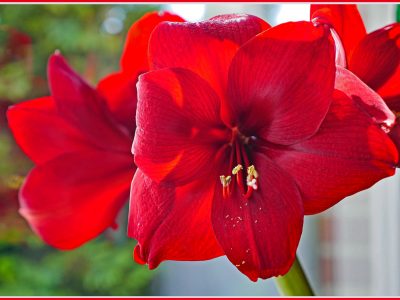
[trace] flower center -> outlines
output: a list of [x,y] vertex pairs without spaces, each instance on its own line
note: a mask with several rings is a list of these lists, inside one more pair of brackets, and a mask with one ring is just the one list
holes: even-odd
[[[258,179],[259,175],[254,165],[250,163],[249,154],[251,142],[255,140],[255,137],[248,137],[244,135],[236,127],[232,129],[232,137],[229,144],[231,147],[230,163],[231,175],[221,175],[220,178],[223,190],[223,197],[226,198],[230,195],[233,189],[237,186],[245,199],[249,199],[254,191],[258,189]],[[233,176],[237,179],[232,181],[232,177]],[[246,176],[244,176],[244,172],[246,172]]]

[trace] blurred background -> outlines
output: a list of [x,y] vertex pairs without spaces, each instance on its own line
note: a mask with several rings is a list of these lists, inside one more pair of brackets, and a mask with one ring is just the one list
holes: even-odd
[[[106,232],[99,238],[74,251],[63,252],[44,245],[31,231],[28,225],[18,214],[18,188],[32,164],[16,146],[7,128],[5,112],[9,105],[48,94],[46,75],[47,58],[58,48],[79,73],[93,85],[106,74],[118,70],[118,63],[125,35],[131,24],[146,12],[160,9],[175,12],[189,21],[197,21],[224,13],[247,13],[259,16],[273,25],[292,20],[307,20],[309,16],[309,6],[305,4],[198,4],[141,5],[0,5],[0,295],[105,295],[228,296],[257,296],[278,295],[273,280],[251,282],[231,265],[225,257],[205,262],[165,262],[154,272],[133,263],[132,252],[135,242],[125,237],[125,224],[119,230]],[[359,296],[382,295],[400,295],[400,176],[395,176],[379,183],[369,190],[348,198],[325,213],[307,218],[299,250],[299,255],[318,295],[354,295]],[[358,6],[369,32],[400,19],[400,11],[396,5],[382,4],[366,4]],[[127,214],[126,210],[120,217],[123,223]]]

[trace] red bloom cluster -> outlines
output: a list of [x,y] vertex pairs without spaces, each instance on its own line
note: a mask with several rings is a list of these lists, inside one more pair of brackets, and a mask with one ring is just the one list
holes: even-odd
[[[138,168],[132,184],[129,230],[128,234],[139,242],[135,252],[136,261],[145,261],[153,269],[164,259],[185,260],[206,259],[224,255],[252,280],[285,274],[292,264],[301,234],[304,215],[323,211],[345,197],[370,186],[380,179],[393,174],[397,156],[395,147],[382,129],[358,108],[357,101],[383,106],[383,101],[359,80],[345,70],[336,71],[334,60],[334,47],[327,28],[307,22],[287,23],[262,31],[267,25],[253,16],[220,16],[201,23],[163,23],[156,27],[149,42],[149,58],[152,71],[139,77],[138,89],[137,127],[133,150]],[[382,123],[393,124],[394,115],[387,109],[382,117]]]
[[[337,41],[340,57],[338,63],[352,72],[371,88],[377,92],[383,99],[387,105],[396,115],[398,120],[400,113],[400,23],[393,23],[375,31],[367,34],[361,17],[357,9],[356,5],[311,5],[311,10],[310,14],[314,22],[328,24],[332,28],[339,38]],[[389,134],[391,136],[397,147],[400,151],[400,130],[399,119],[396,124]],[[368,111],[369,107],[364,107]]]
[[368,34],[366,32],[364,24],[358,11],[356,5],[311,5],[311,17],[314,21],[329,24],[336,32],[342,45],[337,47],[343,49],[343,67],[347,68],[381,96],[392,110],[400,111],[400,23],[395,23],[384,27]]
[[68,67],[60,55],[53,55],[49,63],[49,79],[52,96],[23,103],[10,109],[8,118],[18,143],[37,165],[28,176],[20,193],[21,211],[36,232],[49,244],[65,249],[73,248],[94,237],[113,224],[119,209],[124,205],[135,168],[129,148],[134,137],[132,150],[137,168],[131,186],[128,235],[139,242],[133,253],[135,260],[155,269],[162,260],[203,260],[225,255],[242,272],[252,280],[285,274],[292,264],[301,235],[304,215],[322,212],[347,196],[369,187],[381,179],[394,174],[399,152],[388,134],[395,125],[395,116],[375,90],[389,103],[397,96],[391,83],[399,68],[389,74],[385,70],[374,76],[362,67],[363,53],[370,53],[366,60],[376,60],[384,66],[394,51],[388,42],[398,38],[395,25],[372,38],[381,42],[389,58],[380,58],[370,47],[370,36],[352,38],[363,30],[363,24],[350,18],[350,26],[336,19],[348,10],[357,16],[355,6],[313,7],[313,22],[290,22],[273,27],[257,17],[246,15],[223,15],[198,23],[184,22],[177,16],[149,14],[132,26],[121,62],[121,71],[104,79],[96,89],[91,88]]
[[48,244],[61,249],[72,249],[97,236],[107,228],[116,226],[115,219],[119,211],[128,200],[130,183],[136,168],[130,150],[135,129],[136,93],[135,85],[139,74],[148,70],[147,59],[147,44],[152,29],[161,21],[181,21],[180,17],[166,13],[164,14],[152,13],[145,16],[130,28],[121,61],[121,71],[104,78],[95,89],[91,87],[73,71],[59,53],[51,55],[48,66],[48,76],[51,96],[25,102],[11,107],[7,115],[10,127],[18,144],[36,165],[28,175],[20,191],[20,212],[26,219],[34,231]]

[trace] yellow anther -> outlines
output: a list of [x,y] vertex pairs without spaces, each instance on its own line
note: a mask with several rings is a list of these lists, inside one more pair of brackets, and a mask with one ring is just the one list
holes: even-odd
[[230,184],[231,180],[231,176],[227,176],[221,175],[220,177],[221,185],[222,183],[223,187],[227,187]]
[[254,165],[252,165],[247,168],[247,172],[248,176],[254,178],[258,178],[259,174],[258,176],[258,173],[255,168]]
[[237,166],[233,168],[232,173],[234,175],[235,175],[241,170],[243,170],[243,166],[240,164],[237,165]]

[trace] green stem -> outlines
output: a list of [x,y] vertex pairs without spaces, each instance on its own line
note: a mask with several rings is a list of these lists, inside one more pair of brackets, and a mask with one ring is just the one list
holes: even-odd
[[314,293],[309,282],[299,261],[297,256],[291,268],[287,274],[283,276],[280,276],[275,278],[277,286],[282,296],[314,296]]

